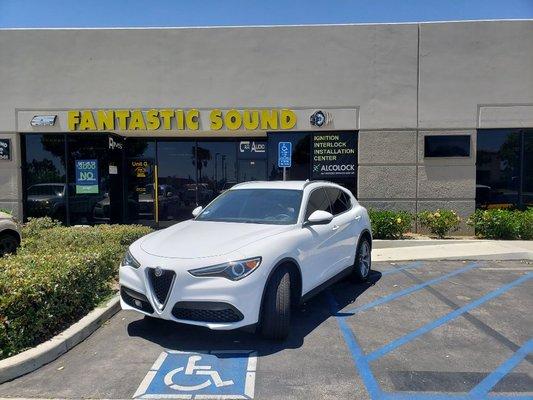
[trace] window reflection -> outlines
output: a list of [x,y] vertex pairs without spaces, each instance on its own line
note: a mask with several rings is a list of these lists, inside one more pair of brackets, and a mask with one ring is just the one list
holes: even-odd
[[65,223],[66,217],[65,148],[64,135],[29,134],[24,136],[25,140],[25,157],[24,164],[26,197],[25,217],[36,217],[49,216]]
[[192,141],[158,141],[157,147],[158,183],[160,186],[158,201],[159,222],[160,226],[168,226],[175,222],[191,218],[191,212],[196,207],[197,201],[196,168],[196,144]]
[[[109,222],[111,209],[110,184],[109,167],[111,160],[111,155],[108,148],[108,137],[105,135],[77,135],[68,137],[68,184],[67,188],[68,200],[69,223],[72,225],[79,224],[92,224],[102,222]],[[77,162],[83,159],[85,163],[92,163],[95,168],[89,170],[89,173],[94,173],[97,178],[95,184],[88,188],[79,184],[80,183],[78,177],[80,173],[80,167]],[[100,212],[103,208],[106,212]]]
[[195,163],[198,173],[198,205],[205,206],[223,191],[236,183],[236,173],[237,167],[236,163],[237,153],[236,143],[232,141],[226,142],[198,142],[197,147],[197,159]]
[[533,207],[533,131],[526,131],[524,134],[524,146],[523,183],[522,190],[523,194],[523,202],[524,206]]
[[[280,133],[276,132],[268,135],[268,180],[283,180],[283,169],[277,167],[278,147],[278,143],[287,141],[292,143],[292,166],[287,169],[287,180],[301,180],[312,179],[311,172],[311,154],[312,138],[313,132],[302,132]],[[349,190],[356,196],[357,180],[357,176],[353,177],[333,177],[327,178],[327,180],[338,184]],[[354,132],[354,142],[353,146],[357,147],[357,136]]]
[[506,208],[518,205],[518,194],[520,182],[520,132],[509,130],[487,130],[478,132],[477,145],[477,163],[476,202],[478,207],[487,208]]

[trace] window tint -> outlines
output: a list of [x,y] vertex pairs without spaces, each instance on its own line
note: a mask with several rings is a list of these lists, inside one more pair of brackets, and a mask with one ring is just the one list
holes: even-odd
[[345,193],[339,189],[330,187],[325,189],[331,203],[332,213],[333,215],[337,215],[346,211],[350,208],[351,204],[350,200],[346,193]]
[[517,205],[519,200],[520,172],[520,132],[513,130],[489,130],[478,132],[477,149],[477,160],[476,173],[477,177],[476,188],[476,199],[477,207],[484,208],[499,207],[503,208]]
[[470,157],[470,135],[450,135],[434,136],[430,135],[425,137],[425,143],[424,150],[425,157]]
[[269,189],[238,189],[236,190],[228,190],[221,195],[213,202],[203,210],[196,220],[205,221],[215,221],[270,224],[286,225],[296,223],[298,216],[303,192],[301,190]]
[[308,202],[306,210],[305,220],[309,219],[308,218],[314,211],[319,210],[326,211],[332,213],[329,200],[324,189],[322,188],[318,188],[313,191],[310,196]]

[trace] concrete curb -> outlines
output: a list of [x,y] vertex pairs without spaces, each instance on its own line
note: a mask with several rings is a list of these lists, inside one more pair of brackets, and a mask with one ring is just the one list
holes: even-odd
[[117,295],[107,302],[105,306],[96,308],[79,321],[51,339],[33,348],[8,358],[0,361],[0,383],[8,381],[33,371],[54,360],[84,340],[102,325],[107,320],[120,310],[120,305],[119,296]]

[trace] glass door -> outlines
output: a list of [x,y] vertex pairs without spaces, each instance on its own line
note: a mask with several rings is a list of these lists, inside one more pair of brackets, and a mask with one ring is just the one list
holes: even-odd
[[154,210],[154,188],[155,176],[154,171],[156,159],[156,145],[154,140],[141,138],[127,138],[125,143],[126,147],[125,170],[126,168],[126,190],[125,203],[126,219],[128,223],[132,223],[146,225],[154,225],[156,221]]
[[267,180],[267,165],[266,160],[239,160],[238,168],[239,172],[238,178],[238,182],[257,181],[262,181]]
[[[164,227],[169,226],[179,221],[192,218],[191,213],[198,203],[197,188],[197,173],[198,166],[197,162],[196,143],[193,141],[157,141],[157,185],[158,189],[157,196],[157,209],[159,226]],[[202,159],[202,166],[204,162]]]
[[198,180],[197,195],[197,201],[198,205],[205,206],[223,191],[235,184],[237,179],[236,174],[237,165],[236,164],[236,146],[234,141],[216,142],[197,142],[197,157],[196,164]]
[[[104,135],[67,135],[68,168],[67,179],[67,190],[68,200],[66,206],[69,225],[84,224],[92,224],[102,222],[109,222],[111,201],[116,199],[110,199],[110,185],[109,174],[110,154],[108,150],[108,137]],[[106,215],[99,213],[98,209],[107,209]]]

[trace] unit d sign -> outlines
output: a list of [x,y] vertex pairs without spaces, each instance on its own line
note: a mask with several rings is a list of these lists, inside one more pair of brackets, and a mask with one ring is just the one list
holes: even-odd
[[232,130],[289,130],[295,127],[297,122],[297,117],[293,110],[285,109],[238,110],[234,109],[227,110],[215,109],[208,111],[207,127],[202,126],[203,119],[200,110],[196,109],[185,110],[181,109],[152,109],[145,111],[137,109],[129,110],[119,109],[121,110],[74,110],[68,111],[68,131],[101,131],[110,130],[127,131],[179,130]]

